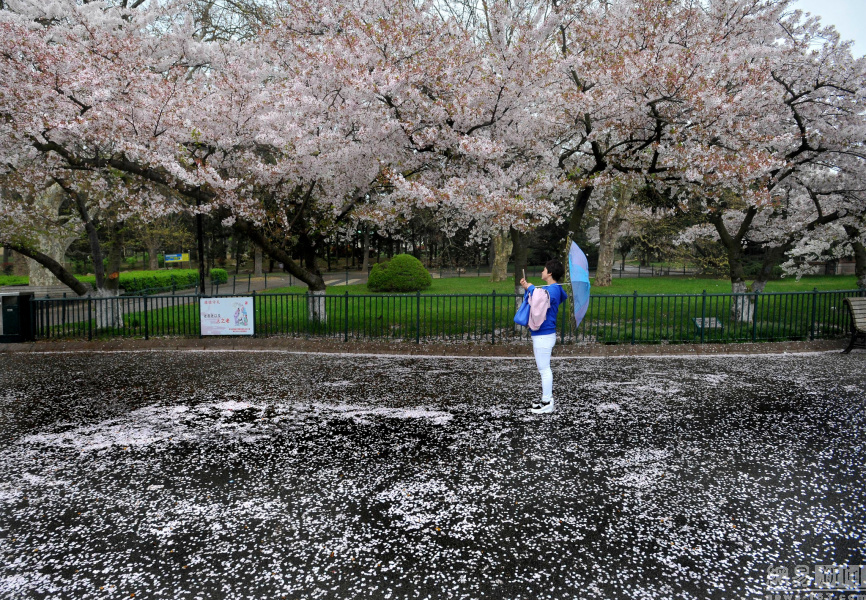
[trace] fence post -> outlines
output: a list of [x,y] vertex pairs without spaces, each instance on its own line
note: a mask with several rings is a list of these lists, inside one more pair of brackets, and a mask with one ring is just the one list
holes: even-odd
[[495,345],[495,337],[496,315],[496,293],[495,288],[492,293],[492,310],[491,333],[491,343]]
[[[63,300],[62,305],[62,330],[65,335],[66,329],[66,307],[67,301],[66,303],[67,294],[65,291],[62,296]],[[30,330],[35,332],[34,327]]]
[[253,307],[252,305],[253,327],[253,338],[257,338],[257,329],[256,322],[257,324],[256,309],[256,293],[254,290],[252,293],[252,299]]
[[757,315],[758,317],[758,301],[760,292],[756,291],[754,294],[753,320],[752,335],[752,341],[756,343]]
[[92,298],[88,296],[88,341],[92,341]]
[[635,289],[633,296],[633,304],[632,327],[632,336],[631,343],[633,346],[636,342],[636,312],[638,293]]
[[420,308],[421,296],[420,291],[416,291],[416,343],[420,343]]
[[811,319],[810,328],[810,341],[815,339],[815,328],[817,297],[818,291],[816,286],[813,290],[812,295]]
[[305,335],[306,338],[309,338],[310,334],[310,325],[311,317],[310,312],[311,308],[310,293],[309,287],[305,293],[306,305]]
[[248,288],[247,293],[250,293],[251,289],[251,277],[252,273],[248,274]]
[[144,324],[145,340],[149,340],[149,332],[148,311],[148,304],[147,299],[148,301],[147,295],[143,296],[144,306]]
[[349,320],[349,293],[347,290],[345,293],[344,318],[344,342],[348,342]]
[[[700,332],[700,343],[703,344],[704,342],[705,318],[706,298],[706,290],[703,290],[702,297],[701,323]],[[733,300],[736,301],[736,296]]]
[[[29,314],[30,322],[30,330],[35,340],[36,339],[37,333],[40,328],[37,327],[37,320],[36,315],[38,311],[41,315],[44,311],[39,309],[42,303],[35,299],[34,296],[34,301],[31,305],[30,316]],[[63,303],[65,308],[66,303],[64,299]],[[65,328],[64,326],[63,334],[65,335]]]

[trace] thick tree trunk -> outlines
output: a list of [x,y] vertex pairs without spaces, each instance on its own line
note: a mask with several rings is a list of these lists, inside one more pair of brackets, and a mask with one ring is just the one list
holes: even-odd
[[316,263],[316,244],[304,234],[300,236],[300,243],[307,272],[314,274],[316,278],[316,286],[307,284],[309,288],[308,303],[308,318],[313,322],[319,324],[323,324],[327,322],[326,302],[326,291],[324,282]]
[[53,258],[37,250],[32,249],[20,244],[10,243],[8,247],[13,250],[36,261],[54,274],[60,282],[72,289],[78,296],[84,296],[93,290],[91,286],[81,282],[61,264]]
[[620,228],[622,224],[625,200],[621,198],[619,202],[610,197],[603,205],[599,215],[599,256],[594,283],[595,287],[609,287],[612,282],[612,271],[615,254],[615,245],[619,238]]
[[792,243],[788,243],[780,246],[766,249],[762,261],[762,265],[758,275],[753,282],[751,288],[751,292],[763,292],[767,282],[772,279],[773,270],[781,261],[787,251],[789,250]]
[[[731,236],[725,226],[721,217],[717,215],[710,218],[711,223],[715,226],[721,241],[726,250],[729,264],[729,270],[732,287],[732,293],[736,295],[731,304],[731,319],[736,322],[752,323],[753,314],[751,300],[747,294],[748,290],[746,287],[741,236]],[[741,233],[746,229],[741,227]]]
[[95,300],[96,326],[99,329],[112,328],[123,328],[124,325],[121,304],[117,297],[116,290],[104,289],[99,289],[94,295]]
[[600,238],[598,263],[594,283],[594,287],[609,287],[612,283],[612,273],[614,258],[614,237],[606,235]]
[[263,252],[260,246],[254,244],[254,276],[261,276],[263,273]]
[[508,278],[507,269],[508,263],[513,247],[513,242],[509,232],[502,232],[493,237],[491,241],[493,258],[491,262],[491,273],[490,282],[496,282],[504,281]]
[[157,240],[153,239],[147,241],[146,244],[148,256],[148,270],[158,270],[159,267],[158,262],[158,245]]

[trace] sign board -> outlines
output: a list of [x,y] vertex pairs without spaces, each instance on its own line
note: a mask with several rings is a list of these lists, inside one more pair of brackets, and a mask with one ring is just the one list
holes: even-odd
[[201,335],[247,335],[252,336],[254,332],[254,313],[253,309],[254,303],[252,297],[225,297],[223,298],[200,298],[200,309]]
[[184,253],[180,254],[164,254],[164,263],[182,262],[186,262],[190,261],[188,253]]

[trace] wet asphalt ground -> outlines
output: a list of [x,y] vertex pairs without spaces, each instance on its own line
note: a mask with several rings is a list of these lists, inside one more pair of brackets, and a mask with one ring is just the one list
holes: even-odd
[[140,352],[13,354],[0,356],[0,598],[374,598],[458,598],[715,599],[764,598],[773,585],[791,588],[791,580],[767,578],[768,569],[863,564],[866,533],[866,447],[866,353],[646,358],[574,358],[553,361],[556,413],[537,417],[525,410],[540,384],[532,359],[382,357],[240,351]]

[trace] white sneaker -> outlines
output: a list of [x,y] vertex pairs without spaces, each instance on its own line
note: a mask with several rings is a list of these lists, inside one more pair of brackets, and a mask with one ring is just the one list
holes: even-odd
[[540,403],[536,404],[534,403],[532,408],[530,409],[532,413],[537,414],[548,414],[553,412],[554,407],[554,403],[551,398],[551,401],[546,403]]

